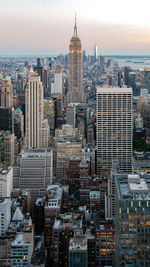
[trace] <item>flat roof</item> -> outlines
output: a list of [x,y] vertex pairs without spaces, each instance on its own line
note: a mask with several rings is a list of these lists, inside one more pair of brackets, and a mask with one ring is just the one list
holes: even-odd
[[18,246],[27,245],[29,244],[25,243],[24,244],[23,233],[18,233],[20,234],[17,234],[15,240],[12,242],[12,246]]
[[116,177],[116,182],[118,195],[119,199],[123,199],[125,200],[130,199],[137,200],[141,199],[146,200],[150,200],[150,175],[146,174],[130,174],[132,175],[124,174],[117,174]]
[[109,93],[112,94],[110,93],[115,93],[119,94],[124,93],[128,93],[132,94],[132,88],[126,87],[110,87],[106,86],[108,87],[97,87],[97,93],[107,93],[105,94]]
[[137,182],[133,183],[129,182],[129,188],[130,192],[140,192],[138,193],[142,192],[140,193],[148,191],[148,187],[146,183],[145,179],[140,179],[139,183],[135,183]]
[[77,250],[81,252],[83,251],[83,252],[87,251],[87,241],[86,237],[75,237],[71,239],[70,238],[69,247],[69,251],[72,251]]

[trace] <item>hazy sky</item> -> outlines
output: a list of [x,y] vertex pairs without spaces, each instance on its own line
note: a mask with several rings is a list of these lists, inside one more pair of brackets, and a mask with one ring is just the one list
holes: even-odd
[[0,55],[15,54],[21,55],[26,54],[47,55],[58,54],[63,52],[68,53],[68,48],[70,39],[73,34],[74,20],[74,14],[77,13],[78,34],[82,42],[83,49],[92,54],[94,44],[97,43],[99,50],[99,54],[131,54],[142,55],[140,54],[150,55],[150,0],[74,0],[0,0]]

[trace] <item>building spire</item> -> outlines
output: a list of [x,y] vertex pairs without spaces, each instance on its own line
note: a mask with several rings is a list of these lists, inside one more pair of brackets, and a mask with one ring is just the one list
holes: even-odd
[[33,73],[33,68],[31,64],[30,71],[28,72]]
[[76,12],[75,14],[75,21],[74,32],[74,36],[77,36],[77,29],[76,16]]

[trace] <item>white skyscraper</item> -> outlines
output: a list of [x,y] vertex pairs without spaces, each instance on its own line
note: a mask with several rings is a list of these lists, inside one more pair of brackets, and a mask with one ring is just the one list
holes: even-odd
[[62,94],[62,85],[63,87],[62,82],[62,69],[60,65],[58,65],[54,74],[54,91],[55,89],[54,93],[57,94]]
[[131,173],[132,169],[132,88],[122,87],[98,87],[97,90],[97,173],[99,176],[102,169],[111,169],[113,160],[119,160],[119,167],[120,171],[124,172]]
[[38,76],[38,73],[32,71],[32,69],[31,69],[29,74],[28,81],[28,85],[26,89],[25,97],[26,109],[26,145],[30,147],[46,147],[48,146],[49,136],[49,130],[48,121],[44,120],[43,107],[43,88],[42,83],[40,79],[40,76]]
[[95,63],[97,61],[98,57],[98,47],[95,43],[94,47],[94,51]]

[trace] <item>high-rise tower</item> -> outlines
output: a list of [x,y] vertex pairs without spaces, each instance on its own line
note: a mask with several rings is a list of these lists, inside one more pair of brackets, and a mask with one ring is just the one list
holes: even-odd
[[77,34],[77,30],[76,17],[75,18],[74,34],[70,41],[69,50],[69,88],[67,98],[68,98],[68,102],[74,102],[72,103],[80,102],[84,102],[84,97],[82,87],[82,47],[81,42]]
[[4,80],[2,80],[1,96],[1,106],[7,108],[12,108],[13,106],[13,92],[11,80],[9,76],[6,76]]
[[150,68],[145,68],[144,71],[144,85],[146,89],[148,89],[149,94],[150,92]]
[[48,121],[44,120],[43,101],[43,88],[42,83],[40,79],[40,77],[37,72],[33,72],[32,68],[29,74],[28,81],[28,85],[26,89],[25,95],[26,113],[26,144],[27,146],[36,148],[37,147],[46,147],[48,146],[49,134],[49,130]]
[[94,53],[95,63],[98,59],[98,47],[95,43],[94,48]]
[[97,174],[100,175],[102,169],[112,169],[112,161],[115,160],[119,161],[119,168],[121,172],[130,173],[132,172],[132,88],[122,87],[98,87],[97,90]]

